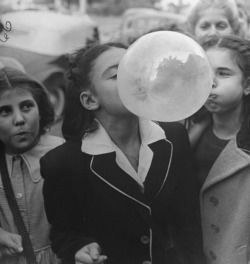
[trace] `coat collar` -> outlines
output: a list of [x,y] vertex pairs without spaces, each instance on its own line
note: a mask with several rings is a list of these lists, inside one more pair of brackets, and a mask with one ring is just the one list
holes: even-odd
[[[96,155],[114,152],[116,149],[116,147],[106,131],[98,120],[96,118],[96,120],[98,124],[98,129],[92,133],[88,134],[83,138],[82,142],[81,151],[91,155]],[[139,128],[142,144],[144,144],[148,145],[159,140],[167,138],[166,137],[164,130],[157,124],[151,121],[140,118],[139,119]]]
[[[40,158],[46,153],[53,148],[58,146],[65,142],[63,138],[62,138],[46,134],[40,137],[38,144],[31,149],[21,154],[20,155],[26,164],[32,181],[34,182],[38,182],[41,180],[40,169]],[[12,175],[13,155],[11,155],[5,154],[9,175]],[[3,186],[1,176],[0,179],[0,188],[4,187]]]
[[212,167],[202,188],[201,192],[203,192],[208,188],[213,185],[227,178],[232,176],[240,170],[241,170],[245,167],[250,165],[250,156],[239,148],[237,146],[236,138],[229,141],[229,142],[223,150]]
[[90,168],[95,175],[104,182],[112,188],[128,198],[150,209],[150,205],[152,202],[158,195],[163,187],[167,177],[170,168],[172,157],[173,147],[170,141],[165,140],[161,140],[156,142],[149,145],[152,150],[154,154],[150,169],[147,175],[144,187],[144,194],[137,182],[122,170],[117,164],[115,160],[115,152],[109,153],[93,156],[90,166]]

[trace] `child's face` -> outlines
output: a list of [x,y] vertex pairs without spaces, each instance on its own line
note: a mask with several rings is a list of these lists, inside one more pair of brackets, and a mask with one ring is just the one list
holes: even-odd
[[194,34],[197,40],[198,41],[199,41],[203,38],[208,36],[219,35],[228,35],[233,34],[233,31],[227,18],[224,11],[212,8],[210,8],[200,13],[200,18],[197,22],[194,30]]
[[105,113],[111,115],[116,115],[125,114],[129,113],[122,103],[118,93],[117,82],[117,77],[118,65],[120,61],[124,55],[126,51],[125,49],[119,48],[114,47],[106,51],[99,56],[95,62],[93,69],[93,74],[92,76],[93,80],[93,84],[96,95],[95,95],[98,101],[99,107],[99,112]]
[[20,88],[15,88],[17,89],[4,91],[0,96],[0,140],[5,146],[6,153],[11,154],[15,154],[22,153],[28,150],[34,146],[37,142],[38,137],[39,133],[39,121],[40,119],[38,106],[32,95],[28,90]]
[[210,95],[205,105],[205,106],[211,113],[218,114],[225,113],[229,113],[242,106],[243,98],[244,95],[247,91],[244,82],[243,73],[239,67],[235,57],[229,50],[221,49],[211,49],[207,51],[207,52],[213,71],[213,87]]

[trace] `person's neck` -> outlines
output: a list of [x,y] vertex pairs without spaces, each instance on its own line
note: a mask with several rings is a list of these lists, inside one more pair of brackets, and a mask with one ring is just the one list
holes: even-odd
[[213,114],[213,131],[214,133],[218,138],[228,140],[233,138],[237,134],[241,127],[242,119],[242,107],[238,107],[230,112],[219,114]]
[[119,118],[114,117],[106,119],[108,118],[103,119],[102,117],[97,117],[97,118],[109,135],[114,142],[120,149],[125,150],[133,146],[137,146],[140,145],[140,141],[139,126],[138,117],[134,116],[130,116],[132,117],[120,118]]

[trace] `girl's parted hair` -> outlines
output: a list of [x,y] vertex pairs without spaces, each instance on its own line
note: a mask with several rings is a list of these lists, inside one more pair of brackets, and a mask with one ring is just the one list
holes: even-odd
[[120,48],[127,49],[127,46],[118,42],[109,42],[111,43],[99,44],[93,44],[92,46],[88,47],[81,48],[71,55],[70,63],[70,67],[66,75],[68,82],[68,87],[66,97],[66,102],[64,119],[62,127],[62,131],[63,135],[66,140],[73,138],[80,137],[84,136],[86,133],[90,133],[97,129],[97,124],[94,120],[94,115],[93,111],[88,110],[83,107],[80,101],[80,95],[82,91],[91,90],[93,89],[92,78],[92,73],[93,67],[97,58],[103,53],[108,50],[112,48]]

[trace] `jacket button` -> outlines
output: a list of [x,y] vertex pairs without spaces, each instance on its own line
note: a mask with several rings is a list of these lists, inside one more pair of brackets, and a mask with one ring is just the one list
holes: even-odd
[[144,244],[148,244],[150,241],[149,237],[145,235],[141,237],[140,241]]
[[152,264],[151,261],[143,261],[142,264]]
[[210,250],[209,252],[209,256],[210,256],[212,260],[216,260],[217,257],[216,256],[213,251]]
[[210,225],[210,226],[212,230],[216,233],[219,233],[220,229],[219,227],[213,224]]
[[23,194],[21,193],[16,193],[15,196],[18,200],[19,199],[23,197]]
[[215,206],[217,206],[219,203],[219,201],[216,197],[212,196],[209,198],[209,201]]

